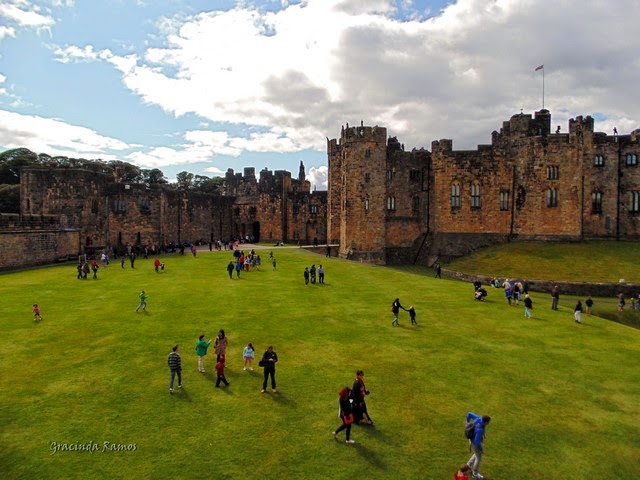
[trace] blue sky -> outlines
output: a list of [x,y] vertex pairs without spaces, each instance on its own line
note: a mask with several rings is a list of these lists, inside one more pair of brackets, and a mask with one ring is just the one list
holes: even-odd
[[614,8],[601,1],[459,0],[455,2],[420,0],[263,0],[259,1],[113,0],[3,0],[0,4],[0,150],[25,147],[39,153],[131,162],[145,168],[160,168],[170,180],[181,170],[211,177],[247,167],[289,170],[295,175],[302,160],[309,178],[318,189],[326,188],[326,137],[336,138],[345,123],[384,126],[408,148],[430,148],[431,140],[453,138],[455,149],[469,149],[490,141],[490,133],[516,112],[532,113],[542,105],[542,71],[534,72],[536,66],[545,64],[545,107],[551,110],[553,122],[566,132],[568,119],[580,115],[594,115],[597,130],[610,133],[614,125],[622,135],[639,127],[640,98],[635,93],[640,75],[640,54],[635,37],[640,1],[617,0]]

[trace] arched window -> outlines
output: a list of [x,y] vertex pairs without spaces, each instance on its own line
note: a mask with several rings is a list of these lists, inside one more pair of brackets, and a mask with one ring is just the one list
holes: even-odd
[[559,177],[559,167],[557,166],[547,166],[547,180],[557,180]]
[[599,191],[594,191],[591,196],[592,198],[592,213],[602,213],[602,193]]
[[395,197],[391,197],[391,196],[387,198],[387,209],[391,211],[395,211],[396,209],[396,201]]
[[509,209],[509,193],[511,193],[507,190],[501,190],[500,193],[500,210],[503,211],[508,211]]
[[625,158],[626,158],[626,165],[629,166],[633,166],[637,165],[637,158],[636,154],[627,154]]
[[474,182],[471,187],[471,208],[474,209],[479,209],[481,205],[480,198],[480,187],[479,182],[475,181]]
[[461,205],[460,198],[460,185],[458,182],[454,182],[451,186],[451,208],[454,209],[459,209]]
[[640,192],[638,191],[631,191],[630,194],[630,198],[629,211],[635,213],[636,213],[640,212]]
[[412,202],[412,212],[414,216],[419,216],[420,212],[420,197],[418,196],[414,196]]
[[604,166],[604,162],[605,160],[603,155],[599,154],[596,154],[594,158],[594,166],[598,167],[602,167]]
[[365,212],[368,212],[369,210],[370,205],[369,202],[369,198],[365,198],[364,205]]
[[558,203],[558,197],[557,190],[555,189],[548,189],[546,192],[547,203],[547,207],[552,208],[557,207]]

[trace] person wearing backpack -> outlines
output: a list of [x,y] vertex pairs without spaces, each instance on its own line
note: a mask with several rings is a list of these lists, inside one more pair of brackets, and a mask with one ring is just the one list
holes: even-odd
[[467,464],[471,470],[473,479],[482,480],[485,478],[479,472],[480,465],[482,460],[483,452],[483,442],[485,434],[485,429],[491,420],[491,416],[480,416],[472,412],[468,412],[466,418],[465,436],[469,438],[470,446],[473,454],[467,462]]

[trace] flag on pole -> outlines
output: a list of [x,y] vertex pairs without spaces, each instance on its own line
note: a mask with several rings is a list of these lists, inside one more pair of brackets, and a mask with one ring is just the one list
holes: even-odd
[[544,65],[542,65],[538,66],[536,69],[535,67],[535,71],[538,71],[543,69],[544,67]]

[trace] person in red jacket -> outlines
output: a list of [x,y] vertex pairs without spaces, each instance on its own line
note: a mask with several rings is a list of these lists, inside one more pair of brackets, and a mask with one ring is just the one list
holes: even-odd
[[462,464],[457,472],[455,472],[453,476],[454,480],[469,480],[468,471],[469,473],[469,466],[466,464]]
[[228,387],[229,383],[226,378],[224,373],[225,363],[225,356],[221,354],[216,365],[217,378],[215,387],[219,387],[221,382],[223,382]]
[[342,421],[342,425],[333,432],[334,437],[343,430],[346,430],[346,443],[351,444],[356,443],[350,439],[351,427],[354,421],[354,416],[352,412],[352,407],[350,397],[351,390],[345,386],[339,391],[339,407],[340,405],[339,415]]

